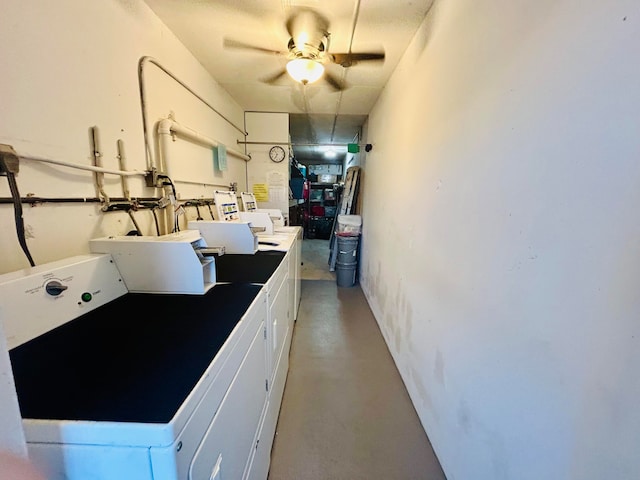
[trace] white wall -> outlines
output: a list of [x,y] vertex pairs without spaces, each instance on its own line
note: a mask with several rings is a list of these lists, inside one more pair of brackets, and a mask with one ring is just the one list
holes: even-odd
[[[289,136],[289,115],[285,113],[257,112],[245,112],[245,118],[247,133],[247,142],[258,142],[247,145],[247,152],[251,155],[251,159],[248,170],[248,191],[252,192],[256,184],[266,187],[268,200],[262,202],[256,194],[258,202],[258,208],[265,208],[280,209],[288,219],[289,199],[290,157]],[[280,145],[285,149],[286,157],[281,163],[275,163],[269,159],[269,149],[275,145]]]
[[636,373],[640,360],[640,128],[640,4],[634,0],[546,0],[534,2],[505,0],[437,1],[370,116],[366,140],[375,146],[365,159],[361,284],[449,480],[633,479],[640,478],[640,376]]
[[[151,56],[242,130],[244,122],[242,108],[223,90],[141,0],[119,0],[93,1],[73,0],[24,2],[20,0],[4,0],[0,17],[0,61],[2,68],[0,95],[0,143],[12,145],[19,155],[42,157],[86,165],[92,165],[89,128],[96,125],[100,133],[104,166],[118,170],[116,141],[123,139],[129,170],[145,170],[147,166],[143,137],[141,102],[138,81],[138,60],[144,56]],[[102,213],[98,205],[46,203],[36,207],[24,206],[24,216],[29,248],[37,264],[88,252],[88,239],[108,235],[121,235],[133,229],[134,225],[126,213]],[[238,140],[244,140],[244,135],[154,64],[147,63],[143,71],[150,127],[172,113],[177,121],[236,150]],[[214,169],[211,149],[178,140],[171,147],[172,173],[178,179],[203,183],[175,182],[179,199],[211,197],[214,183],[224,186],[236,181],[239,189],[246,189],[246,163],[228,155],[228,170],[221,172]],[[21,196],[58,197],[97,197],[92,173],[22,160],[17,180]],[[1,204],[0,221],[4,227],[0,236],[0,274],[29,266],[18,244],[11,205]],[[133,197],[153,197],[162,193],[146,186],[140,177],[129,180]],[[147,209],[134,214],[145,234],[155,235],[153,216]],[[104,188],[110,197],[123,196],[119,177],[107,175]],[[6,180],[0,176],[0,197],[10,197]],[[180,222],[184,226],[188,217],[195,218],[198,213],[191,207]],[[155,139],[151,141],[155,156]]]

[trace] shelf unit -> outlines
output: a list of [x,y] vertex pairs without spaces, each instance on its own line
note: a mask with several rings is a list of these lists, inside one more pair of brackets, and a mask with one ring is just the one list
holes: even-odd
[[312,182],[309,185],[309,194],[306,200],[305,219],[305,234],[306,238],[330,239],[331,231],[337,208],[338,186],[332,183]]

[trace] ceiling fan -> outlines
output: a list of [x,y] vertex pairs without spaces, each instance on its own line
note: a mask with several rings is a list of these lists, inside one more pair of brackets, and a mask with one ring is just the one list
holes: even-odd
[[334,90],[341,91],[348,87],[338,77],[326,71],[325,66],[334,63],[346,68],[351,67],[362,62],[379,62],[384,61],[385,56],[384,52],[344,53],[335,53],[329,52],[330,41],[329,22],[323,15],[310,8],[300,7],[286,20],[286,28],[290,38],[287,47],[287,51],[280,51],[247,44],[236,40],[224,38],[224,47],[248,50],[285,57],[288,61],[285,69],[261,79],[265,83],[273,84],[288,73],[295,80],[304,85],[315,82],[322,77]]

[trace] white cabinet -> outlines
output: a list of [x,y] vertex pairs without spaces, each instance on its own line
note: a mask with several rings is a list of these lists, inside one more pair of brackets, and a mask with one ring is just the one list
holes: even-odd
[[0,432],[0,450],[7,451],[20,456],[26,456],[27,451],[15,387],[4,331],[1,317],[0,319],[0,425],[2,425]]
[[268,390],[267,404],[256,444],[255,456],[245,478],[259,480],[263,480],[267,478],[270,461],[270,455],[272,446],[289,365],[289,350],[291,342],[293,323],[291,319],[290,302],[289,259],[293,252],[289,250],[277,270],[269,281],[269,309],[267,335]]
[[301,255],[302,237],[303,231],[301,227],[295,227],[298,229],[295,235],[295,240],[290,249],[289,265],[290,301],[291,321],[294,322],[297,318],[301,295],[301,271],[302,253]]
[[[199,351],[211,352],[200,365],[204,369],[168,421],[98,421],[81,419],[60,421],[39,417],[23,419],[30,457],[53,480],[70,480],[90,478],[106,480],[134,477],[138,480],[178,480],[243,479],[267,480],[271,451],[289,366],[289,352],[300,295],[301,230],[298,226],[285,237],[289,243],[276,270],[263,287],[249,282],[232,282],[215,286],[205,294],[172,296],[141,294],[127,294],[100,307],[105,318],[128,318],[124,315],[110,315],[110,311],[142,303],[157,306],[163,321],[136,330],[140,342],[144,342],[149,331],[168,331],[168,344],[186,343],[186,338],[203,338],[193,326],[189,320],[211,309],[211,322],[218,320],[216,311],[225,311],[239,322],[224,333],[226,340],[215,348],[207,341],[197,342]],[[183,378],[184,363],[167,361],[164,372],[176,372]],[[246,299],[246,310],[236,309],[238,292],[246,290],[254,296]],[[171,386],[165,392],[174,392],[177,381],[167,381],[165,375],[152,371],[159,384]],[[194,332],[178,342],[173,332]],[[181,349],[187,359],[193,358],[194,349]],[[83,283],[77,287],[79,292],[90,291]],[[155,405],[163,399],[160,395],[151,400]],[[120,331],[109,320],[109,330]],[[102,283],[91,291],[104,291]],[[152,349],[151,352],[164,352],[168,349]],[[96,309],[92,322],[99,320]],[[180,315],[172,315],[174,307]],[[36,279],[41,284],[38,272]]]
[[268,319],[267,338],[268,391],[264,415],[259,430],[256,442],[254,455],[249,464],[244,479],[261,480],[266,480],[269,471],[271,449],[273,442],[288,370],[288,355],[292,332],[289,311],[289,288],[287,263],[285,258],[279,269],[274,275],[279,281],[271,300]]
[[301,247],[302,249],[303,232],[302,228],[299,228],[294,247],[295,255],[294,285],[294,297],[295,303],[293,313],[294,311],[293,319],[297,321],[298,312],[300,304],[301,298],[301,274],[302,256]]
[[266,389],[263,381],[265,350],[263,333],[261,329],[255,333],[250,347],[231,385],[218,409],[212,422],[194,456],[189,469],[188,480],[208,480],[212,478],[229,479],[241,479],[245,470],[251,463],[254,450],[254,444],[266,399]]
[[270,462],[270,457],[289,366],[289,354],[293,332],[295,318],[300,300],[300,260],[302,233],[301,227],[294,227],[298,230],[292,232],[294,239],[291,246],[279,267],[269,281],[269,310],[267,335],[268,353],[267,361],[270,369],[269,382],[269,389],[265,413],[261,427],[252,464],[245,478],[249,480],[263,480],[267,479]]
[[267,338],[269,345],[269,369],[270,373],[269,384],[273,383],[275,377],[278,372],[278,366],[284,360],[288,367],[288,358],[282,358],[286,339],[290,331],[289,281],[287,281],[288,275],[288,257],[292,252],[288,252],[284,259],[272,278],[274,282],[268,294],[269,300],[269,315],[268,317],[269,327],[267,331]]
[[[252,460],[267,404],[267,354],[266,325],[268,318],[267,297],[263,288],[245,286],[249,294],[256,296],[237,323],[235,314],[226,320],[232,330],[219,348],[213,346],[219,334],[206,334],[213,331],[225,336],[224,330],[210,329],[204,321],[194,322],[186,317],[162,326],[158,320],[155,327],[169,334],[176,334],[179,328],[194,328],[186,337],[197,336],[207,340],[188,343],[189,349],[178,349],[189,354],[170,357],[187,359],[186,363],[167,362],[164,369],[149,369],[148,373],[169,385],[164,391],[177,388],[168,378],[175,378],[174,372],[189,372],[188,362],[199,351],[211,349],[212,360],[169,422],[138,422],[23,419],[28,440],[29,458],[52,480],[119,480],[125,478],[140,480],[208,480],[212,478],[241,479]],[[233,296],[241,287],[222,290],[215,298],[217,302],[202,303],[204,297],[167,297],[163,306],[168,309],[166,302],[177,301],[182,305],[212,305]],[[215,315],[210,317],[211,323],[226,321]],[[133,306],[139,297],[129,297],[127,305]],[[208,295],[213,296],[217,291],[213,288]],[[138,329],[146,333],[151,327]],[[156,404],[164,400],[158,396]],[[152,296],[144,296],[149,302]]]

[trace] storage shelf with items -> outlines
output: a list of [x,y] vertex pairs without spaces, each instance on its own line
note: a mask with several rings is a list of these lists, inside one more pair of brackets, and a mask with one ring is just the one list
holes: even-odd
[[298,164],[293,158],[290,167],[290,178],[289,183],[290,189],[289,212],[289,225],[296,226],[304,226],[304,217],[306,209],[306,195],[308,192],[308,181],[305,176],[306,174],[306,166]]
[[337,185],[332,183],[314,182],[309,183],[309,192],[307,200],[306,209],[305,234],[306,238],[330,239],[331,231],[336,213],[337,205]]

